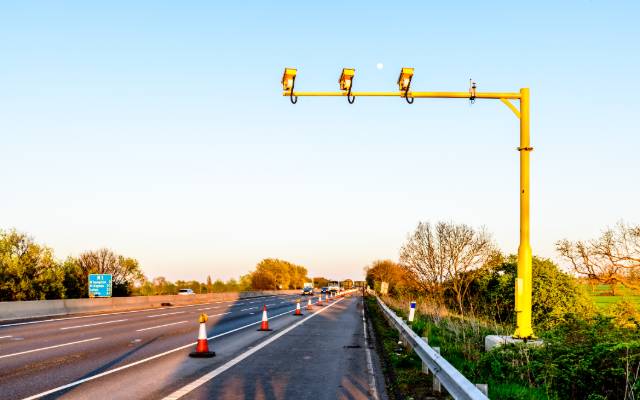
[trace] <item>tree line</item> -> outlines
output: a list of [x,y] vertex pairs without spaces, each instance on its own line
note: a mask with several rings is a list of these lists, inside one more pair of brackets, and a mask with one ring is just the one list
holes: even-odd
[[[381,281],[388,282],[393,294],[401,295],[410,294],[429,298],[431,303],[456,311],[459,315],[478,314],[503,322],[513,322],[514,283],[517,275],[517,256],[504,255],[495,244],[486,229],[450,222],[420,222],[401,247],[398,262],[390,260],[378,260],[365,268],[367,283],[379,290]],[[593,284],[606,283],[615,291],[616,286],[622,284],[630,288],[640,288],[640,226],[633,226],[620,222],[613,228],[606,229],[600,237],[586,241],[561,240],[556,243],[558,254],[568,263],[568,274],[551,260],[537,257],[533,257],[533,305],[534,321],[540,326],[550,326],[560,321],[566,312],[589,313],[593,308],[593,303],[574,277],[581,277]]]
[[112,292],[114,296],[126,296],[131,294],[135,284],[144,278],[137,259],[119,255],[108,249],[102,249],[86,251],[75,257],[69,257],[62,261],[55,259],[52,248],[37,243],[29,236],[14,230],[6,231],[0,230],[0,301],[33,300],[88,297],[88,274],[93,273],[112,274]]
[[107,248],[86,251],[75,257],[68,257],[63,260],[56,259],[52,249],[44,245],[36,243],[34,239],[26,234],[13,230],[5,231],[0,229],[0,301],[38,300],[88,297],[88,275],[93,273],[112,274],[112,296],[151,295],[168,295],[177,294],[180,289],[190,288],[196,294],[258,290],[274,290],[301,289],[304,283],[309,281],[307,268],[287,261],[269,257],[259,262],[253,271],[236,279],[223,280],[219,279],[213,280],[209,274],[204,282],[179,280],[172,282],[161,276],[151,279],[145,276],[138,261],[133,258],[118,254]]

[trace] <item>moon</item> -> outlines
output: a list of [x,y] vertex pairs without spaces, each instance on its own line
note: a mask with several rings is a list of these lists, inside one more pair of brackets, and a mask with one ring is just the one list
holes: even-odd
[[382,70],[384,67],[383,63],[377,63],[376,66],[378,70]]

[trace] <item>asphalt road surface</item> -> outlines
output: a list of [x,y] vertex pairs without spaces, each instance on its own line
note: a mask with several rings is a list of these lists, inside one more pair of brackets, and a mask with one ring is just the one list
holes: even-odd
[[[385,399],[384,384],[376,354],[369,347],[362,309],[362,298],[355,294],[321,306],[316,306],[317,296],[313,298],[313,310],[303,310],[304,317],[293,316],[297,296],[286,295],[144,310],[0,323],[0,399],[245,399],[368,399],[372,398]],[[195,349],[198,327],[198,314],[208,313],[207,332],[210,350],[216,351],[216,357],[207,359],[189,358],[188,354]],[[264,303],[268,307],[270,332],[258,332]],[[303,307],[309,298],[303,298]]]

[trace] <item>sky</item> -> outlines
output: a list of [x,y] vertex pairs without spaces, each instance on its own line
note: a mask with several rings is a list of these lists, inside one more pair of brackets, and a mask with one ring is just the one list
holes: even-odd
[[415,67],[414,91],[467,91],[470,77],[478,83],[478,91],[518,91],[522,86],[531,88],[532,183],[531,240],[534,254],[559,261],[553,245],[558,239],[590,239],[620,220],[640,224],[640,131],[638,124],[640,53],[639,1],[591,1],[555,2],[334,2],[4,1],[0,5],[0,229],[16,229],[53,248],[59,259],[103,246],[139,260],[146,275],[178,279],[233,278],[248,273],[262,258],[276,257],[307,266],[312,276],[359,279],[365,266],[377,259],[398,259],[400,247],[419,221],[450,221],[486,228],[505,254],[518,251],[518,120],[500,101],[418,99],[411,106],[399,98],[358,98],[352,106],[343,98],[300,98],[295,106],[282,96],[280,81],[284,67],[298,68],[297,90],[335,91],[342,67],[355,67],[354,90],[394,91],[400,67]]

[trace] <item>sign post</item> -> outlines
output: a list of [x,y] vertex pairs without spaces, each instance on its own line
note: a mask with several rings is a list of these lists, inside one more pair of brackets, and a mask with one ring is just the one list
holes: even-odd
[[98,297],[112,297],[112,274],[89,274],[88,278],[89,282],[89,298]]

